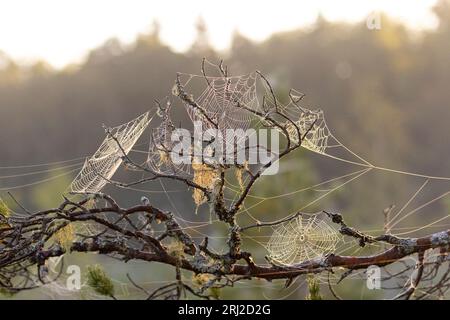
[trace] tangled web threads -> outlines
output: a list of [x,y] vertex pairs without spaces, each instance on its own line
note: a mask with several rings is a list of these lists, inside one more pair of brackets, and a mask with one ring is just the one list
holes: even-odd
[[[191,159],[191,153],[182,155],[173,150],[177,142],[172,141],[172,134],[176,129],[170,117],[170,110],[171,106],[169,102],[166,107],[159,109],[159,115],[162,119],[161,124],[156,128],[152,130],[147,160],[147,166],[155,172],[162,174],[174,174],[182,176],[190,176],[192,171],[189,164],[189,160]],[[183,157],[185,161],[179,161],[175,164],[173,160],[181,157]]]
[[293,265],[320,257],[333,252],[340,239],[339,233],[316,215],[305,217],[300,215],[275,227],[274,231],[267,245],[270,260],[281,265]]
[[325,121],[323,111],[319,110],[315,111],[304,108],[301,108],[296,121],[294,122],[297,128],[291,123],[288,123],[286,127],[290,138],[295,142],[299,141],[298,133],[300,133],[300,138],[305,138],[302,142],[302,147],[314,152],[321,154],[325,154],[329,146],[328,141],[331,136],[331,134]]

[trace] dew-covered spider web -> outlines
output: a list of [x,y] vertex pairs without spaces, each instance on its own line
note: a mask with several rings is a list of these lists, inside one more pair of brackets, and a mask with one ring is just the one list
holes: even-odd
[[324,118],[323,111],[313,111],[306,109],[302,109],[300,114],[294,124],[287,123],[287,131],[292,140],[297,143],[299,142],[299,134],[301,139],[303,139],[302,143],[302,147],[314,152],[321,154],[324,154],[330,146],[328,145],[328,141],[331,135],[327,125],[326,124]]
[[[334,136],[332,131],[329,127],[325,117],[324,111],[319,109],[312,109],[301,105],[304,95],[295,90],[291,90],[289,94],[290,99],[288,103],[281,103],[267,88],[264,96],[273,108],[275,104],[286,116],[284,123],[284,127],[288,135],[292,142],[297,143],[301,140],[301,147],[318,154],[352,164],[369,167],[372,166],[371,163],[355,153],[342,143]],[[280,128],[276,128],[283,134],[286,135],[285,131]]]
[[337,245],[341,238],[338,232],[326,222],[317,215],[313,215],[307,216],[300,215],[288,221],[286,221],[274,227],[273,233],[267,244],[267,249],[269,253],[268,258],[276,264],[287,265],[292,265],[322,257],[335,251]]
[[184,90],[193,94],[194,101],[205,111],[206,116],[196,108],[185,103],[189,115],[192,121],[202,121],[204,129],[215,128],[211,121],[217,123],[217,129],[221,131],[241,129],[245,130],[250,127],[251,122],[257,117],[249,110],[260,110],[256,89],[257,81],[257,75],[255,72],[246,75],[229,77],[211,77],[199,75],[187,74],[180,74],[180,82]]
[[109,129],[107,136],[93,156],[87,159],[84,164],[82,169],[73,181],[69,187],[69,191],[73,193],[97,193],[107,184],[109,179],[112,177],[123,161],[123,157],[127,155],[146,128],[151,120],[149,117],[149,112],[148,112],[129,122],[113,128]]

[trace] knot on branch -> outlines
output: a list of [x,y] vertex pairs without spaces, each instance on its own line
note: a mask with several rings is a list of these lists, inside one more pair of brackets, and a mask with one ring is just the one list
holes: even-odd
[[374,237],[365,234],[351,227],[347,226],[341,214],[324,211],[323,211],[326,215],[330,217],[332,221],[333,222],[340,225],[340,227],[339,232],[343,235],[349,236],[359,240],[359,244],[362,248],[363,247],[368,243],[372,243],[377,241]]

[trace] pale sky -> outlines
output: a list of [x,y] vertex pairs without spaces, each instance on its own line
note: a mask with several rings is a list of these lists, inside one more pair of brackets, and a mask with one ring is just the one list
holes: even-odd
[[263,1],[225,0],[221,1],[211,0],[150,1],[136,0],[0,0],[0,49],[21,62],[27,63],[39,59],[47,60],[51,65],[59,68],[69,63],[82,61],[89,49],[95,48],[111,37],[116,37],[125,43],[131,43],[139,33],[144,33],[150,30],[153,20],[157,19],[161,27],[161,37],[164,42],[177,51],[182,51],[189,47],[195,36],[195,23],[200,15],[207,24],[211,42],[218,49],[224,49],[229,45],[232,34],[236,29],[245,36],[255,40],[263,40],[275,32],[290,30],[313,23],[319,12],[328,20],[358,21],[365,18],[369,13],[383,11],[392,17],[401,19],[410,27],[416,29],[433,27],[436,22],[430,10],[437,0],[422,0],[418,1],[406,0],[317,0],[311,1],[289,0]]

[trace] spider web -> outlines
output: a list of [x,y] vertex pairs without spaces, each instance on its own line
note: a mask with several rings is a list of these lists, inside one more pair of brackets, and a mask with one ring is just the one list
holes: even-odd
[[[261,110],[257,96],[257,73],[255,72],[245,75],[229,77],[211,77],[189,74],[182,74],[181,84],[185,88],[187,92],[193,92],[195,101],[205,112],[208,118],[212,120],[216,123],[219,131],[224,134],[227,129],[240,129],[245,130],[249,128],[251,123],[257,117],[249,110]],[[193,122],[197,121],[201,121],[204,129],[210,129],[214,128],[211,122],[197,109],[188,104],[185,104],[189,116]],[[200,93],[195,94],[198,88],[203,88]]]
[[[284,104],[278,100],[278,98],[271,95],[267,86],[264,93],[265,101],[274,109],[276,105],[288,118],[284,123],[284,127],[291,141],[297,143],[302,139],[301,147],[318,154],[348,163],[366,167],[373,167],[373,165],[362,157],[354,152],[338,140],[331,131],[325,117],[323,109],[310,109],[300,105],[300,101],[303,99],[304,95],[295,90],[291,90],[289,102]],[[282,134],[287,135],[281,128],[276,127]]]
[[170,110],[171,106],[168,102],[166,108],[162,109],[160,107],[159,111],[162,121],[158,127],[152,130],[149,147],[147,162],[146,161],[148,167],[155,172],[162,174],[169,174],[174,175],[189,176],[191,172],[191,167],[188,161],[175,164],[173,160],[175,155],[173,149],[175,144],[172,140],[172,135],[175,129],[175,127],[170,117]]
[[122,162],[124,156],[128,154],[151,120],[148,112],[127,123],[110,129],[110,134],[107,136],[93,156],[86,160],[81,170],[69,187],[70,192],[75,193],[97,193],[106,185],[108,181],[114,174]]
[[276,263],[283,265],[291,265],[298,264],[302,262],[318,258],[335,251],[337,243],[341,240],[337,231],[316,215],[305,217],[300,215],[290,220],[282,223],[273,229],[273,233],[266,247],[269,253],[269,259]]
[[[329,129],[323,111],[306,109],[293,102],[283,104],[277,100],[280,109],[290,116],[299,129],[301,137],[306,134],[301,146],[316,153],[349,163],[366,167],[362,172],[358,171],[351,175],[350,183],[372,169],[420,177],[427,179],[400,210],[392,216],[390,226],[395,235],[402,235],[398,231],[402,230],[404,234],[411,234],[422,229],[426,231],[447,217],[422,225],[418,229],[415,225],[400,229],[396,224],[402,220],[420,212],[423,208],[447,196],[449,191],[408,211],[408,205],[412,206],[416,197],[422,192],[428,181],[450,179],[445,177],[435,177],[400,171],[374,166],[352,152],[336,139]],[[208,116],[216,120],[220,130],[249,128],[256,116],[247,110],[237,107],[237,101],[251,110],[262,111],[263,107],[258,100],[257,83],[260,79],[256,73],[237,77],[207,77],[209,83],[205,82],[205,77],[197,75],[183,75],[183,86],[197,88],[194,84],[195,80],[201,80],[201,91],[195,100],[207,111]],[[340,235],[326,222],[314,215],[312,216],[301,216],[273,227],[273,233],[263,246],[268,250],[270,259],[280,264],[290,265],[321,257],[331,252],[340,254]],[[113,139],[106,138],[95,154],[85,162],[82,170],[70,187],[78,188],[84,192],[99,192],[91,190],[101,189],[108,181],[102,177],[109,179],[121,164],[123,153]],[[153,170],[168,174],[179,173],[191,174],[190,166],[178,166],[164,161],[165,155],[160,152],[171,148],[170,137],[174,127],[169,117],[162,116],[164,122],[152,132],[152,140],[147,162]],[[142,132],[150,120],[141,118],[149,114],[145,114],[135,120],[110,130],[128,153],[142,133],[137,126],[143,125]],[[312,187],[315,192],[321,195],[303,208],[322,199],[346,184],[346,182],[337,187],[321,188],[317,185]],[[210,226],[213,221],[195,222],[184,220],[190,226],[185,228],[199,233],[202,237],[206,235],[196,230]],[[207,129],[212,125],[198,112],[187,104],[186,108],[192,120],[201,120]],[[285,125],[289,136],[294,142],[298,142],[299,134],[290,121],[286,121]],[[296,195],[306,188],[269,197],[259,197],[262,201]],[[264,88],[262,93],[267,104],[274,108],[274,100],[271,96],[268,88]],[[343,156],[344,151],[354,156],[355,163]],[[347,244],[355,245],[350,240]],[[125,148],[128,143],[132,143],[129,147]],[[378,233],[383,230],[374,230]],[[234,187],[239,191],[239,186]],[[357,250],[361,249],[356,244]]]
[[286,129],[290,137],[295,143],[299,142],[298,132],[300,135],[300,139],[303,138],[302,147],[314,152],[321,154],[325,154],[330,147],[328,144],[329,139],[333,138],[325,121],[323,111],[319,110],[315,110],[315,111],[304,108],[299,108],[299,115],[297,116],[298,120],[294,121],[295,125],[290,123],[286,123]]

